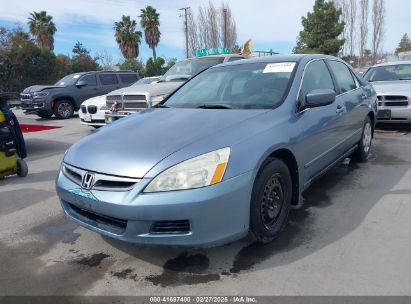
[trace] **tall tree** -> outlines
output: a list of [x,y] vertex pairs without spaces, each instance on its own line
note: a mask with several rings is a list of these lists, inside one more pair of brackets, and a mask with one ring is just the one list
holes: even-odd
[[347,25],[348,37],[349,43],[350,57],[354,57],[354,52],[356,36],[356,27],[357,7],[356,0],[348,0],[348,16],[347,21],[348,21]]
[[405,33],[402,38],[398,46],[395,51],[395,55],[399,56],[399,53],[404,52],[406,52],[411,51],[411,42],[410,38],[409,38],[407,33]]
[[314,5],[313,12],[309,12],[306,17],[302,17],[302,23],[304,30],[300,32],[300,34],[297,40],[297,46],[293,49],[297,53],[319,53],[337,55],[341,49],[345,41],[339,37],[343,31],[344,23],[340,21],[341,9],[337,9],[332,2],[327,2],[324,0],[316,0]]
[[28,23],[31,34],[35,37],[37,42],[40,47],[45,48],[52,50],[54,49],[54,35],[57,30],[56,26],[52,20],[53,16],[47,15],[47,11],[43,11],[39,12],[34,12],[30,13],[30,17],[28,19]]
[[362,66],[363,62],[364,53],[366,49],[367,45],[368,35],[368,30],[369,24],[368,26],[369,10],[369,0],[360,0],[360,16],[359,23],[360,30],[359,45],[360,67]]
[[159,29],[160,24],[159,19],[159,14],[152,6],[147,6],[145,9],[141,9],[141,14],[139,17],[141,18],[140,23],[141,26],[144,30],[145,41],[152,50],[153,54],[154,62],[156,59],[156,48],[158,44],[160,39],[161,33]]
[[237,36],[236,23],[229,6],[227,3],[222,3],[220,7],[216,8],[210,0],[207,6],[199,6],[196,16],[190,8],[188,15],[188,34],[189,54],[193,56],[198,48],[202,48],[206,49],[224,47],[224,37],[226,34],[227,48],[235,49],[237,42]]
[[384,36],[385,16],[385,0],[373,0],[372,15],[372,23],[373,27],[372,36],[372,56],[374,63],[375,63],[382,46]]
[[126,59],[130,58],[134,58],[138,57],[139,53],[139,46],[141,42],[142,33],[140,31],[136,31],[136,21],[131,19],[130,16],[123,15],[121,21],[114,23],[115,38],[123,55]]

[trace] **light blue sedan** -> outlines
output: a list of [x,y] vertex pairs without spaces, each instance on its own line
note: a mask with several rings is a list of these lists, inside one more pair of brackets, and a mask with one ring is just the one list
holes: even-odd
[[261,243],[271,242],[285,228],[291,206],[302,202],[302,194],[313,181],[349,155],[363,161],[367,159],[371,146],[377,109],[376,94],[371,85],[361,80],[346,63],[334,57],[319,55],[277,56],[237,61],[212,67],[187,82],[158,106],[135,114],[103,128],[73,145],[66,153],[56,183],[57,192],[66,215],[84,227],[108,236],[130,242],[146,244],[208,246],[229,242],[247,236]]

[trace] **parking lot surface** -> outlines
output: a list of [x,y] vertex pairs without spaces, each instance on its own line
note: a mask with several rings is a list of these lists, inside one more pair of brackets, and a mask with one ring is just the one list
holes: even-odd
[[305,194],[304,207],[292,211],[287,228],[277,240],[266,246],[251,244],[244,240],[216,248],[204,249],[141,246],[110,239],[83,228],[65,218],[56,195],[54,183],[64,153],[72,143],[92,132],[92,128],[80,125],[78,117],[63,121],[41,119],[34,116],[26,116],[16,109],[20,121],[62,126],[62,128],[25,135],[28,154],[29,175],[25,178],[9,177],[0,181],[0,295],[225,295],[411,295],[411,127],[404,126],[384,127],[376,132],[369,162],[338,166],[315,183]]

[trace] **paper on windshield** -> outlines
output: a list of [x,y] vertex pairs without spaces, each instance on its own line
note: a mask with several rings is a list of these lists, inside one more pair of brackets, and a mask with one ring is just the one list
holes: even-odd
[[288,72],[292,72],[294,68],[296,63],[294,62],[282,62],[280,63],[273,63],[267,64],[263,72],[264,73],[275,73]]

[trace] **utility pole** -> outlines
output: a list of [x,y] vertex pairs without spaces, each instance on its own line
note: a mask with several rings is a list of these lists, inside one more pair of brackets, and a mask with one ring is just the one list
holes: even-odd
[[[178,9],[180,10],[184,10],[185,23],[185,28],[186,50],[186,58],[188,58],[189,57],[188,52],[188,20],[187,22],[188,14],[189,12],[187,11],[191,8],[189,7],[186,7]],[[179,16],[182,17],[182,15]]]
[[227,48],[227,9],[225,8],[223,9],[224,19],[224,48]]

